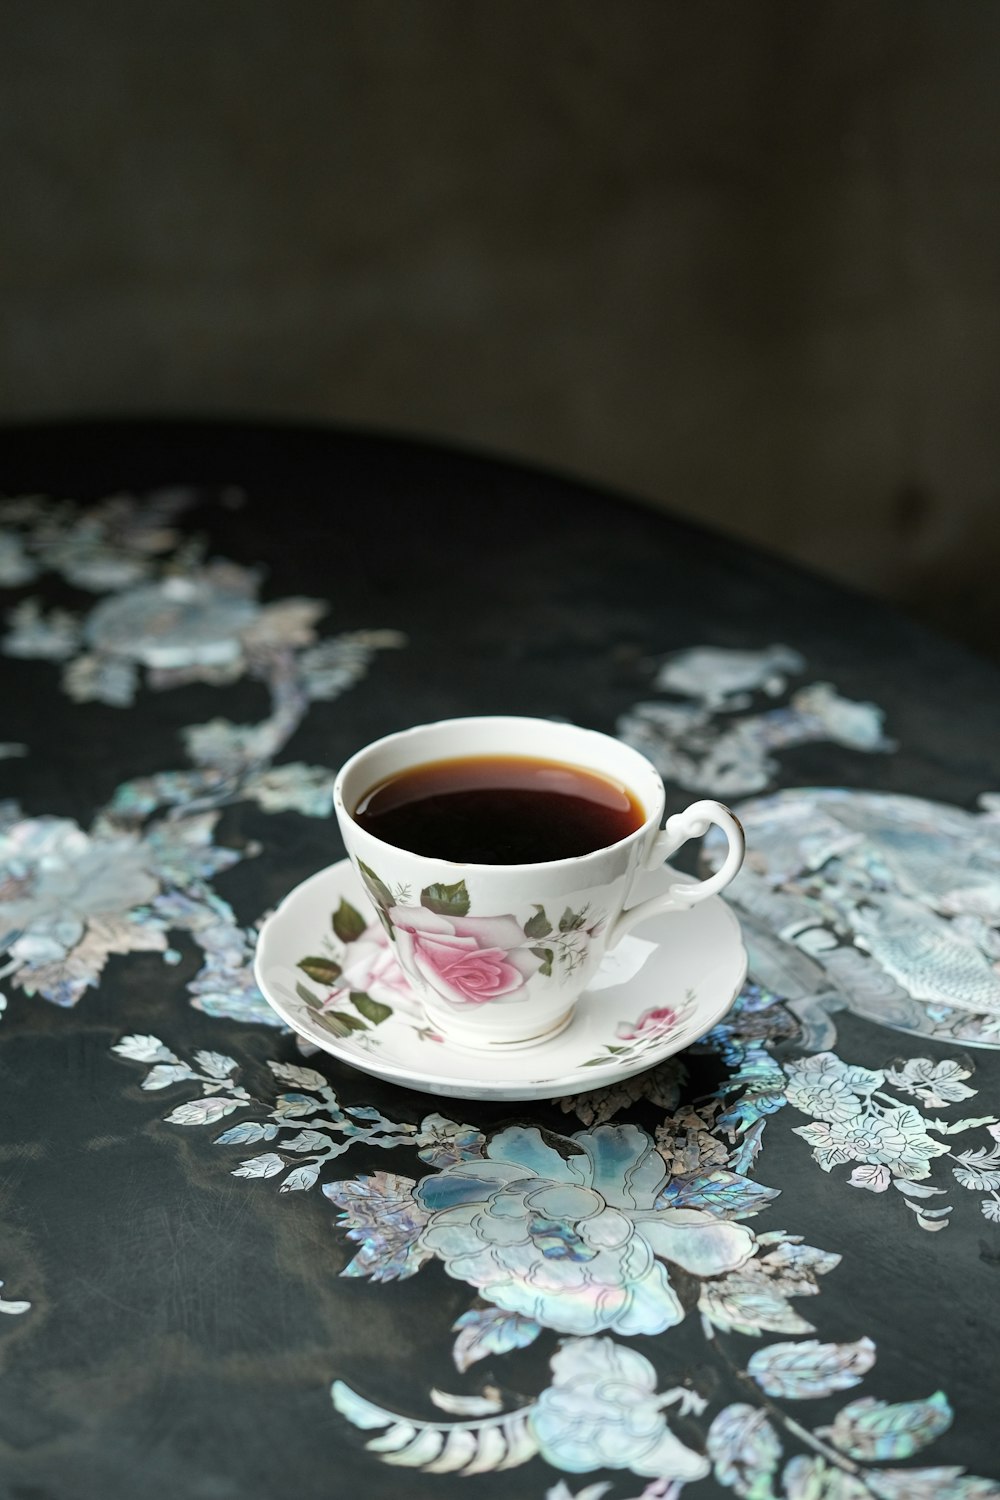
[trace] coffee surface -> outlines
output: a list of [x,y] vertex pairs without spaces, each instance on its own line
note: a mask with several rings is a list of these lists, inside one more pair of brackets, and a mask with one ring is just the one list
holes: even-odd
[[365,794],[352,815],[360,827],[389,844],[425,856],[460,863],[511,864],[547,862],[584,855],[619,841],[644,823],[645,811],[624,785],[585,769],[560,762],[521,756],[480,756],[427,762],[379,783]]

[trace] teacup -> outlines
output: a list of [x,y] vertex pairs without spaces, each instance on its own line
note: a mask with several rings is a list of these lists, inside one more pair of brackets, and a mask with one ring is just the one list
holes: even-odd
[[[339,771],[334,788],[334,805],[346,849],[432,1027],[460,1046],[482,1049],[524,1047],[550,1038],[565,1026],[604,957],[636,925],[662,913],[682,911],[724,889],[739,871],[746,850],[742,828],[730,810],[715,800],[700,800],[669,817],[661,829],[666,800],[663,782],[653,765],[636,750],[604,734],[566,723],[531,718],[490,716],[443,720],[388,735],[354,754]],[[636,826],[614,842],[580,855],[526,863],[481,863],[439,858],[391,844],[360,825],[355,815],[372,790],[417,767],[476,757],[514,757],[558,763],[605,779],[627,790]],[[662,893],[628,906],[637,877],[659,866],[687,840],[704,835],[713,823],[725,833],[729,847],[720,868],[708,880],[675,880]]]

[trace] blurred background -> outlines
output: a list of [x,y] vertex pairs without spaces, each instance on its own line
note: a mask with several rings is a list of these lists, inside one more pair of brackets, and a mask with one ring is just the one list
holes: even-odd
[[449,440],[573,473],[739,534],[885,597],[980,648],[1000,656],[1000,420],[1000,5],[984,0],[372,0],[0,0],[0,421],[87,414],[210,414],[330,420]]

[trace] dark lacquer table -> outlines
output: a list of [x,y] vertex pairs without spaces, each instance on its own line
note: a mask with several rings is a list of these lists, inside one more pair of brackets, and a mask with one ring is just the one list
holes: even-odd
[[[0,1477],[11,1499],[513,1495],[548,1500],[717,1495],[818,1500],[997,1496],[997,1309],[1000,1286],[1000,678],[995,670],[883,609],[732,542],[564,480],[404,442],[302,429],[167,424],[49,426],[6,432],[0,440],[2,652],[0,891],[3,1235],[0,1239]],[[750,981],[704,1041],[647,1071],[549,1101],[446,1099],[378,1080],[323,1051],[303,1050],[256,990],[251,969],[258,925],[288,890],[343,855],[329,801],[333,770],[380,733],[435,717],[499,711],[563,717],[623,736],[658,762],[676,806],[708,793],[739,806],[752,854],[731,896],[750,952]],[[391,979],[348,913],[329,939],[366,977],[344,993],[315,953],[302,981],[347,1027],[376,1037],[391,1008]],[[667,1023],[652,1003],[623,1046]]]

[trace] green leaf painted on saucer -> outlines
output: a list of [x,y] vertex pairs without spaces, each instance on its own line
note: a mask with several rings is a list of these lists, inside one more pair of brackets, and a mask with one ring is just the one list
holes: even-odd
[[322,1027],[338,1037],[344,1038],[351,1032],[368,1030],[366,1023],[361,1019],[348,1013],[339,1011],[316,1012],[315,1019]]
[[360,912],[342,897],[339,907],[332,917],[333,930],[340,941],[347,944],[357,940],[362,936],[367,926],[367,922]]
[[351,991],[350,996],[351,1002],[362,1016],[376,1026],[386,1020],[393,1014],[392,1007],[372,999],[367,993]]
[[318,983],[331,986],[335,984],[341,973],[340,965],[333,960],[322,956],[312,956],[301,958],[296,965],[310,978]]

